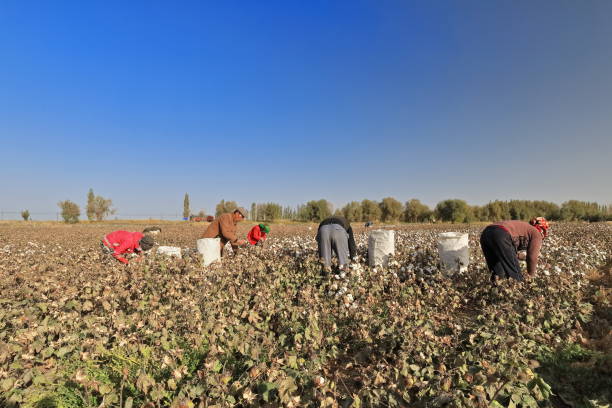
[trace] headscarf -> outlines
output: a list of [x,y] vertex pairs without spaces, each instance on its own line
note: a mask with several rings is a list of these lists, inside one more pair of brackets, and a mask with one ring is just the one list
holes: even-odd
[[549,226],[549,224],[547,220],[543,217],[538,217],[531,219],[529,223],[537,229],[541,233],[543,237],[546,237],[548,232]]
[[263,224],[259,224],[260,230],[267,234],[268,233],[270,232],[270,228],[267,225]]

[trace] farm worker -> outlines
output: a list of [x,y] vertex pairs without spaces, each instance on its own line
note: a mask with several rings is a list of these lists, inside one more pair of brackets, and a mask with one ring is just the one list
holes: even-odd
[[248,213],[243,207],[239,207],[231,213],[227,213],[223,214],[210,223],[202,237],[203,238],[220,238],[220,245],[221,257],[223,254],[225,245],[229,242],[236,253],[238,251],[238,247],[246,245],[246,241],[237,237],[237,223],[243,220],[247,217]]
[[527,273],[530,277],[535,275],[538,258],[543,239],[547,234],[549,227],[547,220],[543,217],[533,218],[529,223],[517,220],[497,222],[488,226],[483,230],[480,240],[482,250],[491,274],[491,281],[494,286],[496,278],[511,277],[520,281],[524,280],[519,267],[519,251],[526,251]]
[[[132,232],[120,230],[108,234],[101,240],[101,247],[103,251],[108,254],[112,254],[113,257],[125,264],[129,263],[127,259],[121,255],[135,252],[142,254],[143,251],[148,251],[154,246],[155,242],[152,234],[148,233],[144,234],[139,232]],[[157,232],[161,231],[158,227]]]
[[251,229],[247,235],[247,239],[251,245],[262,245],[264,241],[265,241],[270,230],[269,226],[264,224],[260,224],[255,226]]
[[346,218],[339,216],[333,216],[322,221],[319,225],[316,238],[318,245],[318,250],[321,261],[324,265],[324,272],[331,272],[331,265],[332,251],[335,252],[338,258],[339,265],[341,269],[345,268],[349,263],[349,259],[353,259],[356,254],[356,247],[352,227]]

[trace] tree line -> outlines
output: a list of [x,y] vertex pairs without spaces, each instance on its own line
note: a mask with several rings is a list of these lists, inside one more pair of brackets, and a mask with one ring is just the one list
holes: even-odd
[[318,222],[332,215],[340,215],[352,222],[408,222],[415,223],[438,222],[466,223],[479,221],[526,220],[539,216],[555,221],[601,221],[612,220],[612,205],[605,206],[594,202],[571,200],[559,205],[552,202],[537,200],[525,200],[493,201],[481,206],[469,205],[466,201],[458,199],[449,199],[441,201],[432,209],[416,198],[403,203],[392,197],[387,197],[378,202],[373,200],[352,201],[334,211],[333,205],[325,199],[309,201],[293,210],[274,203],[252,204],[253,219],[271,221],[279,218],[300,221]]
[[[469,205],[466,201],[458,199],[449,199],[441,201],[433,209],[416,199],[411,199],[403,203],[392,197],[387,197],[379,201],[365,199],[361,201],[351,201],[344,206],[334,210],[333,204],[324,199],[310,201],[297,207],[285,206],[272,202],[251,204],[249,220],[269,222],[281,219],[308,222],[318,222],[332,215],[342,216],[353,222],[404,222],[419,223],[438,222],[467,223],[476,221],[527,220],[537,216],[543,216],[552,221],[588,221],[592,222],[612,220],[612,205],[603,205],[593,202],[570,200],[559,205],[553,202],[538,200],[495,200],[481,206]],[[89,221],[100,221],[117,211],[112,208],[112,200],[96,195],[91,188],[87,195],[86,215]],[[69,200],[58,202],[63,220],[68,223],[79,222],[80,209],[77,204]],[[239,205],[234,201],[221,200],[215,207],[215,216],[235,210]],[[191,213],[189,195],[185,193],[183,204],[183,218],[192,219],[195,215]],[[27,209],[22,214],[23,219],[27,221],[30,215]],[[207,216],[203,210],[196,215],[202,218]]]

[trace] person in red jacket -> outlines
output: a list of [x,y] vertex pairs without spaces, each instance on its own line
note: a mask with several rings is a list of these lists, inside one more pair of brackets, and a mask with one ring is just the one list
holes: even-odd
[[269,234],[270,228],[264,224],[260,224],[255,226],[251,229],[247,235],[247,239],[251,245],[263,244],[263,243],[267,237],[268,232]]
[[151,234],[144,234],[140,232],[132,232],[120,230],[108,234],[101,240],[101,247],[104,253],[110,254],[116,259],[125,264],[129,264],[128,260],[121,255],[132,253],[137,253],[142,254],[143,251],[149,250],[154,246],[155,242]]

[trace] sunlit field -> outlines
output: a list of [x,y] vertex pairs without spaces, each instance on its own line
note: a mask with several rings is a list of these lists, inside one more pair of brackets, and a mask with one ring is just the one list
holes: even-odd
[[[265,248],[250,247],[204,269],[194,244],[207,226],[202,223],[163,223],[159,243],[183,248],[182,260],[149,254],[144,261],[125,266],[99,251],[100,238],[115,229],[140,230],[149,225],[136,223],[65,224],[13,222],[0,224],[0,405],[18,407],[181,407],[286,406],[290,407],[431,406],[586,406],[610,402],[612,390],[611,282],[612,224],[554,224],[544,243],[536,277],[524,282],[506,281],[492,289],[477,239],[484,225],[420,225],[384,226],[396,230],[396,254],[387,267],[367,267],[367,231],[361,225],[355,228],[360,260],[345,274],[322,275],[316,252],[316,224],[274,225]],[[466,273],[448,275],[440,271],[436,243],[437,234],[446,231],[470,232],[470,265]],[[243,223],[238,231],[244,236],[251,224]]]

